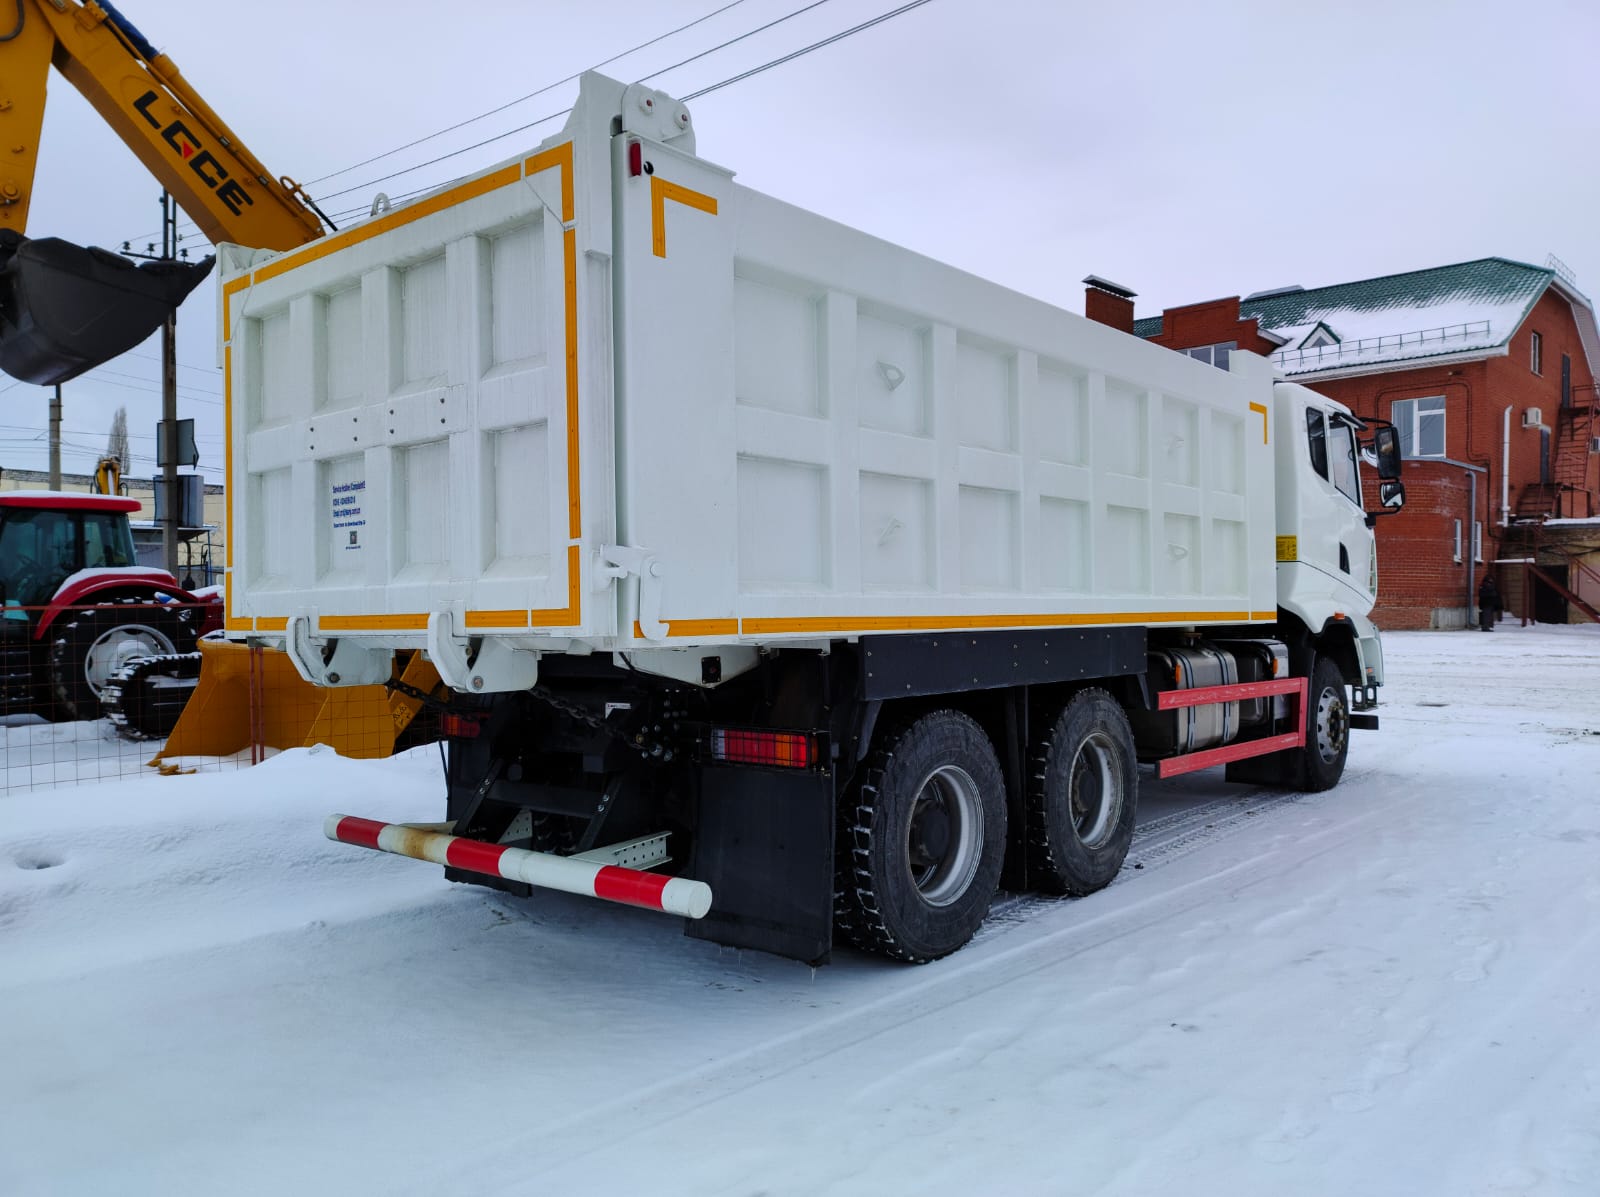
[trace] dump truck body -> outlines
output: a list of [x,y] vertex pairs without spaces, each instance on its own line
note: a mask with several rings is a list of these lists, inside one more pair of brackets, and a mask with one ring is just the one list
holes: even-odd
[[[1368,613],[1375,594],[1371,522],[1361,500],[1362,423],[1244,352],[1220,371],[740,186],[729,171],[697,155],[691,114],[668,95],[588,75],[564,131],[527,154],[296,251],[220,248],[222,328],[229,429],[228,636],[283,647],[303,679],[331,688],[382,682],[399,650],[422,652],[456,696],[440,722],[448,743],[446,822],[414,835],[373,820],[330,820],[334,839],[444,863],[448,877],[521,893],[564,871],[539,857],[575,857],[586,868],[672,867],[713,894],[687,914],[691,934],[820,961],[839,938],[909,961],[943,956],[970,938],[999,882],[1084,894],[1108,883],[1128,850],[1141,760],[1165,774],[1225,763],[1231,777],[1323,790],[1339,780],[1352,727],[1372,727],[1382,659]],[[1393,431],[1374,439],[1386,478],[1399,471]]]

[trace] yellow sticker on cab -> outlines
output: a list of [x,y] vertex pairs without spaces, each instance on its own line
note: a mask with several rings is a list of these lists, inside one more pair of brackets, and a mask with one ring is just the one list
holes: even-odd
[[1276,541],[1276,558],[1277,562],[1294,561],[1298,560],[1298,536],[1290,536],[1277,536]]

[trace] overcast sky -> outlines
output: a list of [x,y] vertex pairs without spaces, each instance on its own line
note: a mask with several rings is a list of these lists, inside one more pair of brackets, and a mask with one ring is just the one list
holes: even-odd
[[[1594,62],[1600,47],[1600,6],[1578,0],[1388,0],[1382,3],[1046,3],[1041,0],[938,0],[693,103],[699,152],[763,191],[1081,313],[1084,275],[1095,272],[1138,291],[1138,312],[1289,284],[1315,286],[1495,255],[1541,264],[1554,252],[1591,296],[1600,295]],[[120,6],[273,171],[308,182],[493,108],[723,7],[729,0],[608,0],[603,5],[479,0],[469,6],[397,0],[381,5],[305,0],[123,0]],[[62,78],[53,74],[29,233],[111,246],[157,238],[159,187]],[[513,156],[559,130],[559,118],[394,179],[379,177],[559,112],[577,92],[571,83],[442,137],[308,188],[332,212],[451,179]],[[103,448],[114,408],[127,405],[136,476],[150,474],[159,401],[158,337],[65,388],[64,470],[87,471]],[[809,11],[656,80],[663,90],[685,95],[895,8],[904,0],[826,0]],[[215,365],[215,290],[208,282],[180,314],[180,414],[196,418],[204,473],[221,481],[221,376]],[[605,70],[635,80],[803,7],[809,0],[745,0]],[[0,467],[44,469],[48,392],[0,377]],[[207,252],[190,225],[192,253]]]

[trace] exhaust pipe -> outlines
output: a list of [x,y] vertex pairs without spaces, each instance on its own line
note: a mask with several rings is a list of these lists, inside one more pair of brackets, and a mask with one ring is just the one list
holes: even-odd
[[591,859],[604,851],[579,857],[564,857],[459,837],[423,827],[393,824],[336,814],[325,820],[324,833],[331,840],[560,891],[696,919],[706,916],[712,901],[712,890],[705,883],[685,878],[670,877]]
[[159,260],[138,265],[114,253],[53,238],[28,239],[12,230],[0,230],[0,370],[23,382],[44,386],[65,382],[133,348],[159,328],[212,269],[213,257],[196,264]]

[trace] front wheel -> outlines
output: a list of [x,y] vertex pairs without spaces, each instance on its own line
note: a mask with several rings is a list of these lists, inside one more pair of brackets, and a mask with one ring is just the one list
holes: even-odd
[[839,925],[861,948],[918,964],[944,956],[963,946],[981,925],[998,885],[1006,842],[1005,784],[994,748],[980,726],[966,714],[946,709],[926,714],[886,737],[868,763],[853,803],[845,803],[838,847],[841,909]]
[[[101,717],[101,695],[126,666],[139,658],[170,655],[192,648],[192,635],[184,637],[178,612],[155,604],[125,603],[86,608],[51,633],[55,636],[50,655],[50,684],[55,704],[54,717],[59,720],[92,720]],[[178,646],[187,639],[184,650]]]
[[1308,695],[1306,744],[1301,754],[1301,788],[1308,792],[1319,792],[1333,788],[1341,778],[1347,758],[1350,728],[1347,691],[1342,674],[1335,662],[1326,657],[1319,657],[1312,671]]

